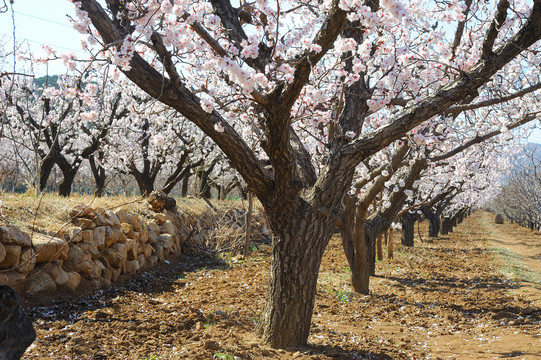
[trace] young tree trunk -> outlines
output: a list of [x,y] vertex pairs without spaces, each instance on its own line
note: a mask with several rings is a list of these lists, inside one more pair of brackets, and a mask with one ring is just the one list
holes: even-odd
[[93,175],[95,181],[96,189],[94,195],[100,198],[103,194],[105,189],[105,183],[106,175],[104,167],[100,164],[96,163],[94,155],[90,155],[88,159],[91,167],[91,171]]
[[[257,330],[264,342],[272,346],[281,348],[306,344],[308,338],[315,297],[318,274],[322,256],[336,225],[336,217],[323,218],[318,210],[305,205],[299,206],[295,209],[280,209],[281,214],[277,216],[267,211],[275,237],[273,241],[273,254],[265,304]],[[302,238],[306,241],[297,241]]]
[[369,294],[369,275],[368,248],[364,238],[364,232],[366,217],[366,213],[364,208],[355,206],[355,200],[347,195],[343,201],[343,208],[340,220],[338,224],[341,234],[343,248],[351,270],[351,282],[353,290],[360,293],[365,294]]
[[392,236],[393,231],[392,228],[388,228],[390,229],[386,232],[386,236],[388,237],[387,242],[387,255],[388,259],[393,259],[394,255],[394,246]]
[[401,242],[402,245],[411,247],[414,246],[414,232],[415,216],[410,213],[406,213],[401,216],[402,233]]
[[192,175],[190,171],[183,179],[182,181],[181,194],[182,197],[186,197],[188,193],[189,180]]
[[377,238],[376,249],[376,256],[378,261],[382,261],[383,259],[383,246],[382,241],[383,243],[383,238],[382,234],[379,234]]

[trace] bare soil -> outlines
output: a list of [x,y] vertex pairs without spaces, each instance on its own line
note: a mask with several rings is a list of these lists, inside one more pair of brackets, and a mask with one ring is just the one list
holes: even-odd
[[[332,239],[322,263],[309,343],[306,347],[281,350],[271,349],[260,343],[253,332],[263,305],[269,266],[269,247],[261,245],[246,262],[235,256],[185,256],[114,287],[40,304],[39,299],[29,299],[28,311],[35,323],[38,339],[22,359],[243,359],[495,359],[504,358],[541,359],[541,319],[539,269],[530,264],[541,250],[541,234],[507,224],[494,226],[492,214],[476,213],[462,224],[450,235],[421,243],[417,237],[415,248],[398,247],[393,257],[377,263],[376,276],[371,283],[371,295],[350,294],[349,280],[350,274],[338,237]],[[425,226],[421,225],[421,233],[426,234]],[[523,251],[516,246],[526,244]]]

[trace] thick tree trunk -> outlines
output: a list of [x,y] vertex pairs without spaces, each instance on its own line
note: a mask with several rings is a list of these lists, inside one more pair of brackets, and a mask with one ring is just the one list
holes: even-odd
[[40,170],[39,176],[40,178],[40,191],[44,191],[47,185],[47,183],[51,173],[54,166],[55,165],[54,160],[52,157],[47,157],[42,163],[39,170]]
[[19,360],[23,355],[26,350],[36,338],[36,334],[32,322],[26,314],[19,303],[19,297],[13,288],[4,285],[0,285],[0,304],[1,308],[0,317],[0,359],[5,360]]
[[414,246],[414,231],[415,217],[412,213],[406,213],[401,216],[402,233],[401,242],[402,245],[411,247]]
[[274,347],[281,347],[298,346],[306,343],[308,338],[315,297],[318,274],[322,256],[336,225],[336,217],[323,217],[314,209],[305,204],[300,206],[296,209],[282,209],[280,217],[269,213],[272,228],[275,235],[273,242],[273,255],[270,276],[268,284],[265,304],[258,327],[258,331],[264,342]]
[[439,235],[440,229],[441,224],[440,217],[437,213],[430,212],[426,214],[429,221],[429,231],[428,233],[429,237],[436,237]]
[[68,197],[71,195],[72,187],[74,180],[75,177],[78,169],[73,169],[75,170],[63,171],[63,179],[58,188],[59,190],[59,195],[61,196]]
[[445,216],[442,221],[441,226],[441,234],[444,235],[448,235],[452,230],[451,220],[449,217]]
[[135,178],[142,196],[146,196],[153,192],[154,190],[154,184],[152,180],[148,174],[140,173],[135,174],[137,173],[132,172],[132,174]]

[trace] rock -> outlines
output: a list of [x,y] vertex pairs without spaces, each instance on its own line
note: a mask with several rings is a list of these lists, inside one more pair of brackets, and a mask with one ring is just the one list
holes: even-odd
[[495,217],[495,224],[504,224],[504,219],[502,215],[501,214],[497,214]]
[[106,245],[108,239],[111,239],[114,235],[114,233],[111,227],[107,226],[102,226],[94,229],[93,240],[93,241],[97,248],[99,250],[103,249]]
[[87,243],[81,243],[78,245],[85,254],[90,254],[92,260],[94,260],[98,258],[101,254],[94,243],[93,242],[89,242]]
[[119,268],[113,268],[112,271],[112,281],[114,282],[118,281],[119,278],[121,274],[121,269]]
[[115,228],[111,228],[112,232],[106,239],[105,242],[105,246],[108,247],[117,242],[124,243],[126,242],[127,238],[125,234],[118,228],[114,227]]
[[81,276],[80,274],[76,272],[70,271],[71,272],[67,272],[68,280],[68,281],[63,284],[63,288],[64,287],[74,292],[79,285],[81,281]]
[[19,262],[18,266],[16,270],[17,271],[23,274],[28,274],[35,267],[36,259],[34,251],[32,248],[22,248],[21,251],[19,258]]
[[103,270],[102,274],[103,280],[108,280],[110,282],[112,279],[113,273],[112,275],[112,270],[113,269],[107,268]]
[[96,226],[100,227],[101,226],[114,226],[112,222],[105,215],[105,214],[100,213],[96,215],[96,216],[93,220]]
[[162,233],[171,234],[169,235],[175,236],[176,232],[177,232],[176,229],[175,225],[169,220],[168,220],[162,224],[161,227]]
[[94,289],[98,289],[102,287],[102,283],[101,279],[97,279],[97,278],[92,280],[88,283],[90,287]]
[[[161,233],[160,232],[160,228],[158,224],[156,222],[152,221],[148,223],[147,226],[149,230],[155,232],[157,234]],[[166,219],[164,222],[167,221]]]
[[128,245],[126,244],[118,243],[114,243],[110,248],[115,250],[119,252],[121,255],[123,259],[127,259],[127,253],[129,249]]
[[9,269],[15,267],[19,262],[19,258],[21,251],[21,247],[18,245],[4,245],[4,246],[6,253],[4,259],[2,263],[0,263],[0,269]]
[[146,262],[146,260],[144,254],[139,254],[137,260],[139,263],[139,269],[143,268],[145,266]]
[[157,244],[153,246],[156,255],[159,261],[159,262],[163,262],[165,259],[165,254],[163,245],[159,244]]
[[74,218],[72,221],[73,224],[77,227],[79,227],[85,230],[95,228],[96,226],[92,220],[91,219],[83,218]]
[[12,287],[5,286],[0,286],[0,333],[2,337],[0,341],[0,359],[11,360],[17,360],[21,358],[26,350],[36,338],[36,333],[30,320],[20,305],[19,301],[19,297]]
[[158,241],[158,233],[160,232],[157,233],[151,230],[149,232],[149,236],[148,243],[152,245],[155,245]]
[[83,236],[82,232],[83,230],[82,228],[75,226],[71,227],[70,227],[64,231],[64,236],[70,243],[74,243],[79,242],[83,240],[82,236]]
[[121,224],[123,222],[127,223],[131,223],[131,217],[122,209],[116,209],[118,210],[114,211],[115,214],[118,218]]
[[164,248],[169,249],[173,247],[173,237],[169,234],[162,234],[158,236],[158,244],[161,244]]
[[0,243],[7,244],[13,244],[26,247],[32,246],[31,238],[30,235],[16,227],[11,225],[5,226],[0,226]]
[[125,262],[124,274],[133,275],[140,269],[138,260],[130,260]]
[[137,240],[129,239],[128,239],[126,244],[128,249],[127,252],[127,259],[130,260],[136,260],[138,255],[138,245],[136,241]]
[[131,238],[133,239],[134,234],[134,230],[131,224],[127,223],[121,223],[121,228],[120,228],[127,238]]
[[141,232],[142,230],[142,226],[140,221],[138,215],[134,215],[133,217],[132,215],[132,221],[131,223],[132,227],[135,232]]
[[76,206],[68,212],[70,218],[74,218],[78,217],[90,219],[94,218],[96,215],[96,210],[92,207],[86,205],[86,204],[83,203]]
[[146,260],[146,265],[149,267],[154,267],[158,262],[158,257],[153,255],[151,256],[149,256]]
[[26,289],[27,294],[33,296],[38,294],[49,293],[56,291],[57,287],[55,281],[45,272],[36,272],[29,277],[29,280],[25,282]]
[[4,260],[6,255],[6,250],[2,243],[0,243],[0,262],[1,264]]
[[113,227],[113,232],[116,234],[117,238],[117,242],[125,244],[127,240],[127,237],[120,229],[114,228]]
[[138,241],[143,244],[147,242],[148,242],[149,237],[149,233],[148,230],[142,230],[139,234]]
[[69,279],[68,275],[62,268],[60,263],[52,263],[45,266],[44,270],[53,280],[56,284],[57,286],[61,286],[65,284]]
[[121,222],[118,216],[111,210],[107,210],[104,214],[110,222],[111,223],[113,227],[120,227]]
[[143,246],[143,251],[145,258],[149,258],[152,254],[154,250],[152,246],[148,243]]
[[84,242],[91,242],[93,241],[94,233],[95,230],[90,229],[88,230],[83,230],[81,233],[81,241]]
[[104,248],[102,252],[103,256],[109,263],[112,266],[119,268],[123,266],[125,260],[122,256],[117,250],[110,248]]
[[139,239],[140,233],[136,231],[135,232],[134,230],[132,239],[136,241],[140,240]]
[[10,272],[3,273],[7,278],[6,286],[7,285],[14,287],[21,287],[23,280],[24,282],[25,275],[15,271],[8,271]]
[[35,233],[32,239],[32,244],[34,251],[36,255],[36,263],[42,263],[47,262],[54,261],[58,259],[66,260],[68,256],[69,248],[67,242],[59,238],[53,237],[46,235]]
[[66,269],[71,271],[80,272],[84,270],[83,264],[85,260],[85,254],[80,247],[76,245],[72,245],[69,250],[67,259],[64,265]]
[[160,225],[164,223],[169,220],[167,216],[165,214],[161,213],[158,213],[154,214],[154,219],[157,224]]
[[98,260],[96,260],[92,263],[94,264],[93,269],[93,278],[97,279],[101,277],[102,276],[102,272],[106,269],[105,265],[100,261]]

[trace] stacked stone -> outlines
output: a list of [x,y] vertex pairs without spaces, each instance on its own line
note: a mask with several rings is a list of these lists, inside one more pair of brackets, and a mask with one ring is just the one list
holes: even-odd
[[13,226],[0,227],[0,269],[10,269],[0,273],[0,284],[13,286],[21,293],[32,295],[54,291],[59,288],[75,291],[83,279],[94,288],[108,286],[117,281],[122,274],[133,275],[143,267],[152,267],[172,254],[180,254],[183,242],[190,233],[190,228],[185,228],[187,223],[178,213],[166,210],[162,213],[156,213],[148,223],[142,222],[139,215],[119,209],[115,211],[89,207],[81,205],[68,212],[72,222],[55,236],[36,233],[31,236]]
[[[19,293],[31,295],[54,292],[58,289],[75,291],[83,282],[95,288],[108,286],[117,281],[122,274],[132,276],[143,267],[150,268],[163,261],[170,255],[179,255],[184,246],[184,242],[189,238],[189,251],[196,251],[210,245],[214,231],[223,231],[217,215],[209,211],[198,216],[177,212],[176,207],[168,209],[164,207],[144,220],[137,214],[118,209],[114,211],[91,207],[81,204],[68,212],[72,222],[57,233],[46,234],[35,232],[31,236],[14,226],[9,225],[0,227],[0,285],[8,285],[14,287]],[[269,236],[262,215],[258,214],[254,219],[252,232],[254,236]],[[239,222],[233,225],[241,228],[243,224]]]

